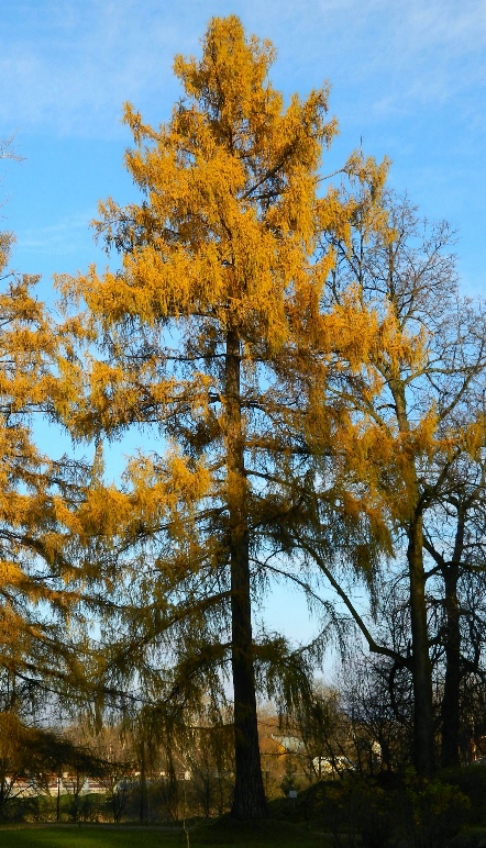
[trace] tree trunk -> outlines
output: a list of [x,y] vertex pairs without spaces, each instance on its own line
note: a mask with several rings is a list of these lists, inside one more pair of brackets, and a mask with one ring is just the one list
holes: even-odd
[[445,564],[442,570],[445,593],[444,601],[445,605],[446,625],[445,645],[446,665],[443,698],[441,708],[441,764],[445,767],[459,767],[460,726],[461,649],[460,622],[460,614],[457,593],[457,586],[459,575],[458,565],[462,559],[464,544],[464,519],[459,511],[452,562]]
[[240,341],[236,332],[229,330],[227,338],[225,373],[225,395],[227,470],[227,503],[229,514],[229,539],[231,574],[232,663],[234,702],[235,785],[231,816],[240,819],[256,819],[268,816],[261,767],[258,735],[251,613],[248,516],[247,511],[247,483],[244,464],[244,438],[241,408]]
[[445,642],[446,667],[445,672],[444,691],[441,709],[441,764],[445,767],[454,767],[459,765],[459,748],[460,720],[459,709],[461,676],[460,659],[460,638],[459,615],[457,595],[457,575],[448,572],[445,581],[446,634]]
[[[414,700],[414,763],[418,774],[422,777],[431,777],[434,771],[434,735],[432,705],[432,674],[429,650],[429,640],[425,594],[425,575],[423,557],[423,524],[420,506],[419,486],[415,462],[411,462],[407,491],[408,507],[406,517],[406,524],[408,541],[407,556],[409,575],[412,648],[412,669]],[[406,400],[406,383],[398,378],[389,382],[396,406],[397,420],[400,433],[407,436],[410,432]]]
[[146,773],[145,741],[146,740],[142,740],[140,750],[140,797],[139,816],[140,824],[144,824],[146,820],[146,806],[147,796]]
[[425,596],[425,576],[423,564],[422,535],[422,517],[416,514],[410,520],[408,532],[408,545],[407,556],[409,569],[413,665],[414,715],[414,761],[418,774],[423,777],[431,777],[434,770],[432,695],[432,683]]

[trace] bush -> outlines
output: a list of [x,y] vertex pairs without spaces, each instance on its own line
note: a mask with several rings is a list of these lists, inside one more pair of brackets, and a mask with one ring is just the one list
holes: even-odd
[[285,798],[271,804],[272,815],[310,824],[332,834],[332,844],[338,848],[379,848],[405,845],[409,848],[440,848],[459,832],[468,819],[470,804],[469,797],[456,786],[443,780],[423,781],[410,772],[405,778],[398,775],[381,775],[374,779],[350,775],[339,781],[325,781],[315,784],[299,794],[294,805]]
[[41,795],[30,797],[14,797],[8,800],[2,809],[0,820],[6,823],[35,822],[47,822],[55,820],[56,808],[56,800],[50,796]]
[[467,820],[470,807],[470,801],[468,797],[459,791],[457,787],[437,779],[430,781],[419,779],[413,774],[406,777],[403,809],[403,818],[404,836],[411,841],[414,848],[441,848],[453,837],[457,835]]
[[391,813],[390,796],[372,780],[365,780],[354,776],[348,780],[329,786],[325,792],[325,802],[323,806],[325,813],[324,827],[328,826],[332,834],[334,843],[337,847],[360,845],[364,848],[382,848],[393,836],[393,823]]
[[467,796],[470,802],[470,812],[468,818],[469,823],[474,826],[481,826],[486,827],[486,765],[473,763],[473,764],[460,768],[444,770],[441,774],[441,778],[446,782],[456,787],[462,793]]

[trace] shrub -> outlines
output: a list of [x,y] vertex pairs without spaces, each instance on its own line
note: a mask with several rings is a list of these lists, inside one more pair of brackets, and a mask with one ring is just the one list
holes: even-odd
[[441,773],[441,777],[444,781],[456,787],[462,793],[467,796],[470,802],[470,813],[468,817],[469,823],[474,826],[481,826],[486,827],[486,765],[473,763],[467,766],[460,768],[446,770]]
[[372,780],[365,780],[358,777],[354,777],[328,787],[325,792],[326,800],[322,807],[325,814],[324,826],[328,826],[332,833],[334,844],[339,847],[360,845],[364,848],[382,848],[391,839],[393,832],[393,825],[391,813],[390,796]]
[[442,848],[450,838],[458,834],[467,819],[470,806],[469,798],[459,791],[457,787],[439,780],[426,781],[411,774],[406,777],[403,810],[403,825],[406,838],[412,841],[413,848]]

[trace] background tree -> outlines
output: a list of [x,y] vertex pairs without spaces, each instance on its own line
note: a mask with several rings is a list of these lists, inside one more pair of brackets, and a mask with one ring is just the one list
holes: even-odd
[[[465,746],[471,714],[468,693],[474,691],[477,681],[484,678],[484,646],[482,637],[484,617],[485,587],[484,576],[485,561],[484,534],[485,502],[484,451],[481,447],[472,456],[467,452],[457,453],[451,462],[436,504],[424,517],[424,549],[427,566],[427,593],[430,610],[431,641],[436,654],[437,670],[441,694],[440,716],[441,734],[441,763],[445,766],[458,766],[461,758],[469,756]],[[479,393],[475,403],[480,411],[483,399]],[[461,410],[463,416],[467,416],[470,410]],[[476,715],[477,720],[482,723],[484,719]]]
[[[4,231],[0,235],[0,629],[0,710],[31,724],[36,723],[47,703],[53,709],[56,696],[70,689],[71,697],[79,696],[86,670],[96,664],[97,660],[88,643],[83,621],[89,609],[83,603],[82,583],[87,577],[92,549],[94,512],[87,504],[92,473],[89,464],[66,456],[53,458],[51,449],[55,441],[54,406],[64,402],[55,365],[58,340],[53,322],[34,292],[38,277],[14,273],[8,266],[14,236]],[[0,158],[9,153],[0,146]],[[39,446],[41,442],[50,444],[44,451]]]
[[[337,257],[330,284],[325,291],[325,306],[330,312],[354,310],[362,310],[375,325],[374,341],[360,365],[336,346],[335,355],[342,367],[331,370],[326,392],[334,398],[341,417],[336,434],[331,473],[334,477],[332,496],[340,503],[343,498],[364,494],[369,512],[375,509],[387,520],[397,557],[404,555],[409,583],[408,596],[411,618],[411,653],[404,656],[376,643],[353,607],[355,618],[367,638],[372,650],[387,654],[412,672],[414,692],[415,765],[423,776],[433,772],[433,730],[431,644],[426,595],[427,569],[424,549],[432,553],[431,533],[424,536],[424,525],[436,519],[438,506],[445,504],[461,472],[480,459],[485,437],[483,391],[486,357],[484,306],[459,298],[454,258],[449,252],[452,234],[446,223],[430,228],[423,224],[408,201],[398,201],[390,194],[377,212],[388,216],[387,224],[377,220],[374,204],[363,204],[355,216],[350,243],[336,234],[325,237],[323,249],[333,248]],[[337,483],[342,467],[347,494],[341,495]],[[474,488],[475,471],[465,487]],[[326,564],[321,556],[320,565],[325,572]],[[453,597],[446,609],[455,603]]]
[[341,692],[334,688],[325,687],[321,684],[314,682],[310,698],[306,699],[296,716],[296,730],[303,743],[301,756],[305,763],[305,769],[310,779],[321,779],[329,775],[341,776],[351,763],[348,758],[354,758],[354,749],[352,735],[352,726],[343,706]]
[[0,295],[0,437],[1,447],[0,480],[0,562],[1,574],[0,597],[0,665],[9,673],[18,677],[36,675],[41,679],[48,667],[53,673],[60,659],[52,660],[62,649],[56,638],[58,623],[67,614],[70,602],[69,584],[75,572],[67,563],[64,553],[69,532],[64,521],[75,498],[71,484],[73,467],[66,461],[55,462],[43,455],[35,445],[31,427],[33,412],[47,410],[49,394],[54,383],[48,370],[54,347],[53,335],[42,306],[31,293],[32,278],[16,278],[5,270],[12,238],[4,233],[1,237],[1,265],[4,287]]

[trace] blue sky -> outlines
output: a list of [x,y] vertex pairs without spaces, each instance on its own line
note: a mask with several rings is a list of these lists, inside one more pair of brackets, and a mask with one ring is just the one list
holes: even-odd
[[[297,90],[302,95],[328,80],[332,87],[329,112],[338,118],[341,132],[323,166],[325,173],[336,169],[361,142],[365,152],[380,158],[386,155],[393,161],[390,183],[400,191],[406,190],[429,220],[448,219],[458,231],[458,265],[464,293],[485,294],[486,80],[486,0],[402,0],[268,0],[261,2],[216,0],[212,2],[151,0],[3,0],[0,35],[0,139],[15,135],[14,148],[25,161],[0,163],[3,228],[13,230],[18,237],[12,264],[20,271],[43,274],[42,295],[51,299],[51,274],[84,270],[90,261],[104,259],[94,244],[88,223],[96,215],[97,201],[110,195],[122,203],[133,197],[133,189],[122,165],[123,152],[130,142],[128,131],[120,122],[123,101],[130,100],[149,122],[158,123],[167,119],[180,90],[171,70],[174,53],[196,54],[209,17],[238,13],[248,31],[273,41],[279,53],[272,72],[273,83],[288,95]],[[282,619],[289,618],[282,603]]]
[[42,273],[46,292],[52,272],[72,272],[98,258],[88,226],[99,200],[110,194],[120,202],[130,198],[133,190],[122,166],[123,151],[130,141],[127,129],[120,124],[122,103],[129,99],[151,123],[165,121],[180,90],[171,69],[174,53],[197,53],[209,17],[237,12],[248,30],[273,41],[279,52],[271,77],[285,93],[304,93],[328,79],[332,86],[330,113],[338,117],[341,133],[323,164],[326,171],[338,166],[362,140],[364,152],[392,158],[391,185],[407,192],[430,220],[447,218],[458,231],[457,255],[465,292],[482,294],[486,253],[483,194],[486,183],[486,1],[406,0],[400,4],[391,0],[268,0],[264,3],[241,0],[208,2],[149,0],[5,0],[2,10],[0,65],[0,139],[15,135],[15,148],[26,160],[21,164],[1,163],[4,225],[17,233],[18,243],[13,262],[19,270]]

